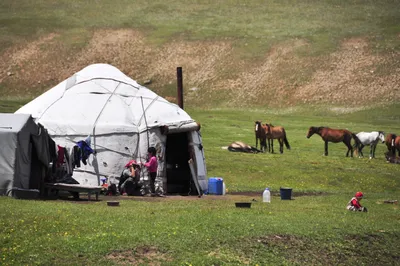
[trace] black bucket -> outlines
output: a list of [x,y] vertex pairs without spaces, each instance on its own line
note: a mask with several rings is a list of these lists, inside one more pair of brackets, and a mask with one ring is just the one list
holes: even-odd
[[291,200],[292,188],[288,188],[282,187],[281,186],[280,191],[281,200]]

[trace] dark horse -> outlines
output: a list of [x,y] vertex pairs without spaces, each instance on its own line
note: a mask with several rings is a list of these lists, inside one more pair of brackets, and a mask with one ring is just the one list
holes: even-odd
[[271,139],[271,152],[274,153],[273,144],[273,139],[278,139],[278,141],[280,145],[280,153],[283,153],[283,143],[289,151],[291,148],[288,142],[285,129],[283,127],[279,126],[274,126],[270,124],[265,124],[266,129],[267,129],[266,133],[266,137],[269,139]]
[[360,142],[357,136],[353,133],[348,130],[342,129],[333,129],[326,127],[310,127],[309,129],[306,137],[309,138],[314,134],[319,134],[325,143],[325,148],[324,155],[328,157],[328,142],[339,143],[337,142],[342,142],[346,145],[348,149],[346,155],[347,158],[350,152],[351,157],[353,157],[353,148],[351,144],[351,140],[353,137],[357,145],[357,148],[360,144]]
[[394,134],[387,134],[385,139],[385,143],[389,152],[393,155],[397,154],[396,153],[396,149],[398,151],[398,155],[400,158],[400,136],[398,136]]
[[267,138],[267,129],[264,124],[263,126],[261,122],[262,121],[255,121],[255,128],[256,146],[257,149],[258,145],[258,139],[260,142],[260,150],[264,153],[267,147],[269,152],[270,150],[270,140],[271,139]]

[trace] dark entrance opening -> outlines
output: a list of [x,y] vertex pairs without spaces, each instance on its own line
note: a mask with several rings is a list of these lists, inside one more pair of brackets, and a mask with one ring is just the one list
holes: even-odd
[[166,160],[167,190],[167,194],[193,195],[197,194],[194,183],[193,183],[188,162],[189,158],[188,137],[186,132],[182,133],[176,133],[167,135],[166,150],[165,152],[166,156]]
[[35,146],[30,142],[29,146],[31,157],[31,167],[30,172],[29,189],[35,189],[42,190],[43,180],[44,167],[42,163],[39,159],[37,154],[37,150]]

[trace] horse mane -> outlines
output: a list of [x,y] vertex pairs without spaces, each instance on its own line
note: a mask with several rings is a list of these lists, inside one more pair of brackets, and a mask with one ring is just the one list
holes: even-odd
[[317,127],[311,126],[312,130],[316,133],[321,131],[322,129],[326,128],[328,128],[323,126]]

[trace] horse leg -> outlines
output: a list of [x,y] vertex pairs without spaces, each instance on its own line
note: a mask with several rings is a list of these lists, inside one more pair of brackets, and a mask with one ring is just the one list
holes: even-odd
[[273,139],[271,139],[271,153],[274,153],[273,144]]
[[324,152],[324,156],[328,156],[328,141],[325,141],[325,143],[324,150],[325,148]]
[[370,146],[370,154],[369,159],[372,159],[374,156],[374,150],[375,146],[374,143],[371,143]]
[[348,149],[346,155],[347,158],[350,152],[350,156],[353,157],[353,148],[351,144],[351,138],[345,138],[343,141],[345,145],[346,145]]
[[378,143],[379,142],[375,143],[373,151],[373,158],[375,158],[375,156],[376,148]]
[[[266,151],[266,140],[265,138],[262,142],[262,150],[261,148],[262,152],[264,152]],[[260,145],[261,147],[261,142]]]
[[280,146],[280,152],[282,155],[283,151],[283,139],[278,139]]
[[362,144],[360,144],[359,153],[359,158],[365,157],[363,155],[362,149],[366,146]]

